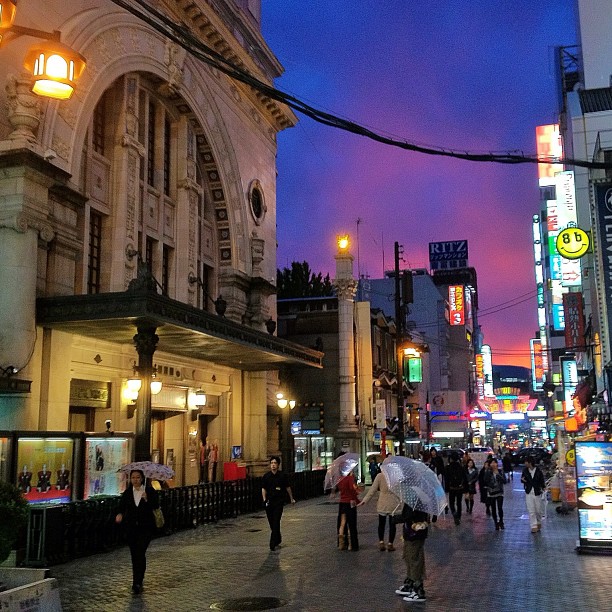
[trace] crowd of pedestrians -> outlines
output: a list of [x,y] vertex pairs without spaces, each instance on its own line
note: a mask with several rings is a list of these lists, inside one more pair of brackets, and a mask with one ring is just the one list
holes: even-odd
[[[407,601],[426,602],[424,585],[425,573],[425,541],[428,535],[430,523],[435,522],[438,518],[408,507],[390,490],[385,475],[381,473],[379,464],[371,459],[369,467],[372,485],[364,497],[359,501],[360,488],[353,473],[342,479],[336,488],[340,498],[338,522],[338,546],[342,549],[358,550],[357,527],[357,507],[367,503],[378,493],[377,506],[379,551],[395,551],[394,542],[397,530],[396,522],[399,509],[403,508],[402,525],[403,557],[406,567],[406,577],[404,582],[395,592]],[[479,495],[486,515],[492,517],[495,530],[504,530],[504,486],[515,477],[509,452],[499,459],[491,452],[480,469],[467,451],[461,459],[458,452],[449,452],[447,465],[442,456],[434,447],[421,453],[420,460],[429,466],[446,492],[448,504],[445,512],[450,512],[457,527],[461,524],[463,502],[467,514],[473,514],[475,497]],[[532,457],[528,457],[521,475],[521,482],[524,486],[531,530],[535,534],[541,529],[545,486],[544,475]],[[385,533],[388,528],[388,534],[385,542]]]

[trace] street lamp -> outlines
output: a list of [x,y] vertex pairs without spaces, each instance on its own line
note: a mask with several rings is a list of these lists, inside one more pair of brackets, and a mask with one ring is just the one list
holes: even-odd
[[44,39],[47,42],[41,42],[30,48],[26,55],[24,62],[25,67],[33,75],[32,92],[38,95],[55,99],[66,100],[72,96],[78,79],[84,70],[87,62],[84,57],[69,47],[61,43],[61,35],[59,31],[49,32],[15,25],[16,7],[14,0],[0,0],[0,42],[5,34],[10,33]]
[[126,381],[126,389],[124,393],[125,398],[132,403],[135,403],[138,398],[143,383],[142,375],[147,373],[151,376],[150,387],[150,391],[152,395],[156,395],[161,392],[163,385],[162,381],[156,378],[157,374],[157,368],[151,368],[149,372],[145,372],[146,368],[142,366],[137,366],[134,362],[133,367],[133,375]]

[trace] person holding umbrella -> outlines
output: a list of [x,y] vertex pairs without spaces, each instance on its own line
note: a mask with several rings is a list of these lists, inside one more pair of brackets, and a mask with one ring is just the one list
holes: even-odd
[[115,522],[123,527],[131,555],[133,580],[132,589],[134,593],[138,594],[142,591],[144,576],[146,569],[146,552],[156,528],[153,511],[159,508],[159,499],[157,491],[149,485],[145,485],[145,473],[141,470],[136,469],[130,471],[130,483],[121,496],[119,506],[119,512],[116,516]]

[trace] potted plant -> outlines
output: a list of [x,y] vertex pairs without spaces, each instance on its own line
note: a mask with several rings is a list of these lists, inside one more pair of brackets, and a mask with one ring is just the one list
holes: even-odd
[[24,499],[20,490],[13,484],[6,482],[0,481],[0,564],[7,559],[18,536],[23,527],[27,524],[28,516],[28,502]]
[[[5,567],[0,567],[0,609],[23,609],[29,606],[32,601],[37,600],[43,610],[50,612],[61,612],[61,604],[56,579],[47,577],[48,570],[40,569]],[[11,483],[0,481],[0,564],[8,558],[15,543],[28,520],[29,507],[20,490]]]

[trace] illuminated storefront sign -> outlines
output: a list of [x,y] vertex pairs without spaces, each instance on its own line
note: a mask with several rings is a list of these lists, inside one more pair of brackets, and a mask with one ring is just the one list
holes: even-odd
[[577,364],[575,359],[561,356],[559,359],[561,367],[563,390],[563,396],[565,407],[565,416],[570,417],[574,415],[575,411],[573,406],[572,397],[578,383],[578,377]]
[[577,503],[579,522],[580,548],[611,547],[612,540],[612,442],[591,442],[575,441],[577,491]]
[[429,256],[430,268],[433,270],[455,268],[465,268],[468,264],[468,240],[458,240],[456,241],[433,242],[429,243]]
[[583,257],[588,251],[590,247],[590,236],[586,231],[574,225],[571,225],[559,232],[556,241],[556,248],[562,258],[570,260],[577,260]]
[[575,351],[585,351],[584,340],[585,322],[584,317],[582,293],[580,292],[565,293],[563,297],[565,325],[565,340],[566,348]]
[[492,415],[496,413],[525,413],[535,408],[538,400],[531,398],[527,395],[521,395],[517,396],[499,396],[477,401],[480,410],[488,412]]
[[481,350],[483,358],[484,389],[484,397],[494,397],[493,384],[492,354],[490,345],[483,345]]
[[464,290],[464,285],[452,285],[448,287],[448,297],[449,305],[450,325],[453,326],[465,325],[465,313]]
[[530,339],[531,367],[532,371],[533,391],[542,391],[544,379],[544,373],[542,357],[542,342],[538,339]]
[[484,391],[484,377],[483,358],[483,354],[475,354],[476,379],[476,383],[478,398],[483,400],[485,396]]
[[[561,138],[558,124],[536,126],[536,151],[539,158],[563,159],[563,154],[562,140]],[[563,164],[538,164],[538,172],[539,184],[541,187],[555,185],[555,175],[563,170]]]

